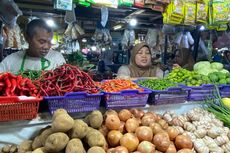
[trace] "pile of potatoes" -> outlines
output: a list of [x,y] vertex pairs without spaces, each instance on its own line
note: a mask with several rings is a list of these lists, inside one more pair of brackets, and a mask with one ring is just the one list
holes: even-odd
[[6,146],[1,149],[0,153],[87,153],[104,153],[107,147],[107,143],[102,133],[97,130],[102,125],[103,119],[103,114],[99,111],[93,111],[86,117],[85,121],[78,119],[74,120],[64,109],[58,109],[54,114],[52,118],[52,122],[51,126],[49,126],[41,130],[37,136],[32,140],[27,140],[23,142],[17,147],[14,146],[14,151],[11,146]]

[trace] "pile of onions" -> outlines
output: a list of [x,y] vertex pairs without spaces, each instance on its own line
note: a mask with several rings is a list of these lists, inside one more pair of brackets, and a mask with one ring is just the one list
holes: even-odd
[[104,135],[108,143],[109,147],[106,153],[127,153],[131,152],[136,153],[158,153],[162,152],[169,153],[178,153],[176,152],[185,153],[193,153],[192,148],[193,150],[193,144],[189,137],[183,135],[179,135],[179,133],[176,128],[168,125],[167,122],[158,115],[152,112],[145,113],[144,111],[136,109],[126,110],[128,109],[124,109],[119,112],[113,110],[109,110],[105,113],[104,118],[104,124],[100,130]]

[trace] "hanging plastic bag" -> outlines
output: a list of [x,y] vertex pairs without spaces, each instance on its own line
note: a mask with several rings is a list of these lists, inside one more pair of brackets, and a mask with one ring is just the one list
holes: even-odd
[[101,24],[104,28],[106,26],[108,19],[108,17],[109,13],[108,8],[102,7],[101,10]]
[[73,7],[71,11],[66,11],[65,18],[65,22],[68,24],[72,23],[76,21],[76,17],[74,7],[75,9],[75,5],[73,5]]
[[186,34],[183,34],[183,35],[181,43],[181,48],[184,48],[189,49],[189,45],[188,38]]
[[149,48],[154,48],[152,47],[156,46],[157,43],[158,31],[157,29],[148,29],[148,30],[147,34],[145,38],[145,42],[151,47]]
[[183,35],[183,33],[181,32],[179,33],[178,33],[174,42],[178,45],[180,45]]
[[189,44],[192,45],[194,44],[194,40],[190,32],[186,32],[186,33],[188,40]]

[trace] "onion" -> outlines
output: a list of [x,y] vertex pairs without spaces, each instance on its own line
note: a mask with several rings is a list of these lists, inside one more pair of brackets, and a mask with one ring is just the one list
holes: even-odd
[[153,138],[153,133],[151,128],[146,126],[140,126],[142,127],[138,127],[135,132],[136,136],[138,137],[139,141],[147,141],[151,142]]
[[139,145],[139,141],[137,137],[132,133],[127,133],[121,138],[120,143],[120,145],[125,147],[127,148],[129,152],[131,152],[137,149],[138,145]]
[[122,133],[126,132],[125,131],[125,122],[121,121],[120,124],[119,131]]
[[139,127],[139,124],[137,120],[138,119],[132,118],[131,118],[127,120],[125,124],[126,131],[129,133],[136,132],[134,131],[138,128],[136,127]]
[[166,121],[162,119],[161,119],[159,120],[158,121],[158,122],[165,131],[168,127],[168,125]]
[[151,114],[146,115],[146,114],[142,117],[141,122],[141,124],[144,126],[149,126],[150,124],[155,122],[155,119],[153,115]]
[[129,110],[125,109],[122,109],[118,114],[118,116],[120,120],[126,122],[130,117],[131,119],[132,114]]
[[115,148],[109,148],[107,151],[107,153],[115,153]]
[[134,109],[136,108],[130,110],[132,114],[133,114],[135,118],[142,118],[144,116],[144,112],[142,110]]
[[120,131],[113,130],[109,132],[107,138],[109,145],[112,147],[118,146],[120,142],[120,138],[121,139],[123,135]]
[[158,133],[163,131],[162,127],[157,123],[152,123],[151,125],[150,123],[150,128],[151,128],[154,135]]
[[179,149],[185,149],[183,148],[192,149],[193,148],[193,144],[190,138],[186,136],[182,135],[178,135],[175,140],[175,144],[178,150]]
[[168,127],[167,130],[167,132],[171,141],[175,141],[174,140],[179,134],[178,130],[176,128],[172,127]]
[[120,118],[119,120],[118,116],[114,115],[108,115],[106,118],[105,123],[106,127],[110,130],[118,130],[120,126]]
[[99,130],[102,134],[106,137],[109,131],[109,129],[104,125],[102,125]]
[[158,133],[154,136],[153,140],[153,144],[156,146],[157,150],[164,152],[167,150],[170,144],[170,142],[168,134],[165,132],[160,132],[162,133]]
[[155,153],[155,146],[151,143],[147,141],[142,141],[138,146],[137,151],[140,151],[142,153]]
[[176,147],[175,146],[173,142],[171,142],[168,148],[165,153],[177,153]]
[[196,153],[190,149],[182,149],[177,152],[178,153]]
[[115,152],[113,153],[129,153],[128,149],[127,148],[122,146],[119,146],[115,148]]
[[110,109],[106,111],[104,115],[105,118],[108,118],[106,117],[110,115],[114,115],[118,116],[118,113],[114,110]]

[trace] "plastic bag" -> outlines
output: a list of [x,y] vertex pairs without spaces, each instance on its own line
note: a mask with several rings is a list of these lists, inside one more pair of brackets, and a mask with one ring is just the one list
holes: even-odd
[[145,38],[145,42],[151,47],[149,48],[154,48],[152,47],[156,46],[157,43],[158,31],[157,29],[148,29],[148,30],[147,34]]
[[106,26],[108,19],[109,11],[108,13],[108,8],[102,7],[101,10],[101,24],[104,28]]
[[65,22],[69,24],[76,21],[76,17],[74,7],[73,5],[73,9],[70,11],[66,11],[65,18]]
[[123,38],[122,39],[122,43],[121,41],[122,45],[122,49],[125,51],[129,49],[130,47],[134,46],[135,42],[135,38],[136,40],[135,35],[135,34],[134,30],[127,30],[127,28],[124,32]]

